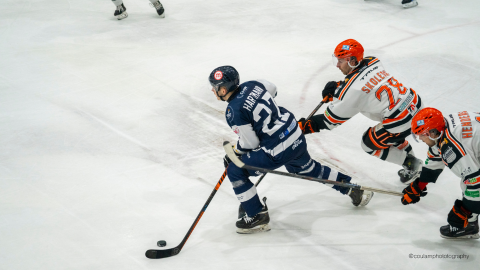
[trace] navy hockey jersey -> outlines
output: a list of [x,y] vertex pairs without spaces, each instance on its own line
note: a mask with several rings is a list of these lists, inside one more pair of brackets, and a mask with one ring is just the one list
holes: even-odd
[[227,122],[232,129],[239,137],[238,141],[235,147],[235,151],[241,154],[257,148],[260,148],[273,157],[279,154],[292,145],[302,134],[294,115],[284,108],[277,106],[273,97],[266,87],[266,85],[273,94],[276,91],[275,86],[269,82],[263,81],[249,81],[241,84],[238,91],[229,99],[229,103],[225,114]]

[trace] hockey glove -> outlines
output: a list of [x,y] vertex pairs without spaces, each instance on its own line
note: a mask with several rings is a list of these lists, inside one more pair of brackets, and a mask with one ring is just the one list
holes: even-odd
[[[224,166],[226,169],[231,162],[232,162],[230,158],[229,159],[228,155],[225,155],[224,159],[223,157]],[[235,153],[237,157],[241,157],[241,154],[239,154],[234,151],[234,153]]]
[[324,98],[328,96],[329,96],[327,103],[333,100],[333,97],[335,93],[335,91],[340,84],[340,82],[330,81],[325,86],[322,92],[322,97]]
[[307,121],[305,118],[301,118],[298,122],[298,124],[303,133],[304,134],[308,134],[313,133],[321,131],[320,130],[318,126],[314,121],[310,120]]
[[426,186],[425,189],[421,190],[419,186],[419,179],[417,179],[404,189],[402,193],[404,194],[401,200],[402,204],[405,205],[410,204],[414,204],[420,201],[420,197],[423,197],[427,195],[427,190]]
[[464,207],[462,201],[457,199],[451,211],[449,212],[447,220],[450,225],[454,227],[461,228],[465,228],[468,224],[468,216],[472,213],[465,208]]

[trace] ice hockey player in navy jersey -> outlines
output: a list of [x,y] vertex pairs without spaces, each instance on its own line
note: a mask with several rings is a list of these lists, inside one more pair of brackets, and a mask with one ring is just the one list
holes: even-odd
[[[234,147],[234,151],[245,164],[272,170],[285,165],[287,172],[347,183],[351,182],[351,177],[321,164],[311,158],[307,150],[307,144],[304,136],[293,114],[284,108],[277,105],[274,99],[276,95],[276,85],[264,80],[250,81],[240,84],[239,75],[235,68],[228,66],[222,66],[213,70],[208,78],[212,87],[212,91],[218,99],[228,103],[225,114],[227,123],[238,136],[238,141]],[[234,191],[246,214],[236,223],[238,233],[250,233],[270,230],[268,208],[262,204],[257,193],[256,188],[249,178],[251,176],[258,176],[257,172],[238,168],[226,155],[223,162],[227,169],[227,175],[232,184]],[[355,206],[365,206],[373,196],[373,192],[354,190],[333,185],[333,188],[343,194],[350,196]]]
[[447,218],[448,225],[440,227],[441,236],[448,239],[463,238],[479,238],[478,214],[480,213],[480,113],[464,111],[445,115],[435,108],[426,108],[419,111],[412,120],[411,126],[413,134],[429,146],[426,160],[419,179],[415,180],[403,191],[404,195],[401,200],[404,205],[413,204],[419,202],[421,197],[427,196],[426,186],[430,183],[435,183],[445,167],[449,167],[454,174],[460,178],[460,185],[462,192],[462,200],[456,200]]
[[361,144],[362,149],[370,155],[404,167],[398,173],[401,182],[407,184],[419,177],[422,161],[415,157],[412,147],[405,138],[410,134],[410,122],[415,113],[424,106],[422,100],[415,90],[406,87],[386,71],[379,59],[375,57],[363,57],[364,49],[358,41],[349,39],[338,44],[334,51],[333,59],[336,66],[346,76],[344,80],[339,82],[332,81],[327,83],[322,93],[323,98],[329,96],[331,101],[324,114],[315,115],[307,121],[300,119],[300,125],[305,134],[313,133],[322,130],[332,130],[359,113],[379,123],[375,126],[370,128],[364,133]]

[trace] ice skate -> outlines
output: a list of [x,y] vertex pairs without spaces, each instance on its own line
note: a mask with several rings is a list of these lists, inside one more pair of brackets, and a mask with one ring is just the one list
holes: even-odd
[[117,6],[115,12],[114,11],[114,16],[119,20],[120,20],[124,19],[128,17],[128,13],[126,12],[126,8],[123,3],[121,5]]
[[237,229],[237,233],[242,234],[250,234],[259,232],[270,231],[271,229],[268,223],[270,220],[268,212],[268,208],[265,204],[261,211],[253,217],[249,217],[245,212],[244,216],[236,222]]
[[418,5],[418,2],[415,0],[402,0],[402,6],[405,8],[410,8],[414,7]]
[[351,188],[348,193],[348,195],[351,199],[354,206],[365,206],[369,203],[372,198],[374,194],[372,191],[370,191],[355,189]]
[[405,184],[408,184],[412,182],[417,179],[420,175],[422,166],[422,161],[416,158],[412,155],[408,154],[407,157],[402,165],[404,169],[399,170],[398,173],[401,182]]
[[[238,219],[244,218],[243,217],[245,214],[246,216],[246,213],[241,204],[239,205],[238,214]],[[266,203],[267,197],[264,197],[262,200],[264,205],[266,206]],[[268,208],[267,209],[268,211]]]
[[160,2],[161,1],[156,1],[158,2],[152,3],[152,5],[156,10],[158,15],[162,18],[166,17],[165,16],[165,12],[163,6]]
[[441,227],[440,230],[441,237],[448,239],[478,239],[480,238],[479,234],[479,230],[478,219],[477,221],[468,223],[467,227],[463,228],[460,228],[454,227],[450,225],[446,225]]

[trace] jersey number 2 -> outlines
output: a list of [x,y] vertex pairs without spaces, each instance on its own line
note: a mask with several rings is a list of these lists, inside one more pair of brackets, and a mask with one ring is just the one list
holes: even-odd
[[401,99],[398,99],[396,102],[393,92],[394,89],[398,90],[401,95],[405,94],[407,92],[407,88],[403,87],[403,84],[399,83],[397,80],[392,77],[388,81],[389,86],[385,84],[380,87],[375,93],[376,98],[380,101],[381,101],[381,96],[385,90],[385,93],[386,91],[389,102],[389,110],[392,110],[398,103]]

